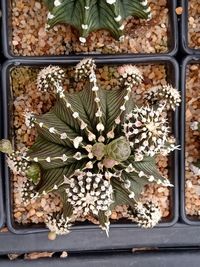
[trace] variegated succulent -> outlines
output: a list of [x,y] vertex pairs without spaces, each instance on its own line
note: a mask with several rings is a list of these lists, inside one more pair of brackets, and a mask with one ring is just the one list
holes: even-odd
[[[47,215],[46,224],[51,232],[58,234],[68,233],[72,221],[81,216],[91,215],[98,219],[100,225],[108,234],[109,226],[109,218],[113,209],[118,205],[128,205],[130,209],[130,218],[143,228],[156,226],[161,217],[161,212],[154,202],[141,203],[138,199],[146,184],[153,183],[170,186],[170,182],[160,174],[156,167],[155,156],[161,153],[166,155],[177,148],[174,138],[169,134],[170,130],[167,119],[163,114],[164,109],[173,109],[180,103],[180,95],[170,86],[162,86],[149,91],[146,95],[147,106],[135,106],[132,95],[132,86],[138,86],[143,80],[141,72],[134,66],[128,64],[118,68],[120,79],[120,89],[106,90],[101,89],[98,83],[95,72],[96,67],[93,58],[85,58],[75,67],[75,79],[84,83],[83,89],[76,93],[70,93],[63,88],[64,71],[58,66],[50,66],[40,71],[37,82],[39,91],[53,90],[57,95],[57,101],[50,111],[42,115],[34,115],[28,112],[25,118],[25,122],[28,127],[37,127],[37,139],[31,148],[22,153],[13,151],[10,142],[6,140],[1,140],[0,151],[7,153],[8,163],[13,172],[26,176],[28,180],[22,191],[24,199],[38,197],[51,192],[60,194],[63,204],[63,209],[60,213]],[[148,96],[152,96],[153,91],[153,100]],[[160,99],[161,92],[163,97]]]
[[86,39],[90,32],[99,30],[100,29],[106,29],[111,33],[113,37],[122,41],[124,38],[124,26],[123,22],[127,17],[132,16],[145,19],[151,19],[151,11],[147,0],[44,0],[44,2],[48,8],[49,12],[47,18],[47,23],[46,27],[47,29],[51,28],[57,24],[63,23],[68,24],[74,27],[78,30],[80,35],[79,39],[82,43],[86,43]]
[[[197,161],[191,164],[190,167],[191,171],[197,176],[200,176],[200,160],[197,160]],[[190,126],[190,128],[194,131],[200,131],[200,122],[196,121],[193,121]]]

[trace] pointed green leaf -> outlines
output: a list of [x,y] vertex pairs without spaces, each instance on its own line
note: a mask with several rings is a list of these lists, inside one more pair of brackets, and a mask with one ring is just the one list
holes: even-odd
[[68,202],[67,201],[67,195],[65,191],[65,186],[61,186],[61,188],[60,186],[56,192],[60,195],[62,202],[63,204],[64,202],[63,209],[63,214],[64,218],[68,217],[68,218],[72,216],[73,212],[73,208],[71,204]]
[[95,114],[97,110],[97,106],[94,100],[95,96],[93,91],[92,90],[92,85],[89,83],[88,82],[85,86],[85,88],[81,91],[77,93],[70,94],[66,94],[66,97],[71,105],[74,111],[78,112],[82,120],[88,125],[88,129],[92,132],[94,132],[96,128],[97,123],[97,119],[95,115]]
[[87,162],[87,160],[83,159],[84,160],[76,161],[76,162],[64,167],[65,168],[56,168],[49,170],[44,171],[44,172],[42,175],[41,180],[38,186],[37,186],[36,190],[41,194],[43,191],[48,192],[52,191],[55,185],[59,187],[63,182],[64,180],[64,175],[67,177],[71,176],[77,169],[83,169],[85,166]]
[[111,183],[113,188],[113,193],[114,203],[112,204],[112,208],[113,208],[118,205],[128,205],[133,206],[135,204],[135,200],[129,197],[130,192],[123,186],[121,181],[120,181],[115,177],[111,179]]
[[[81,133],[80,125],[76,119],[72,116],[72,111],[68,108],[67,108],[65,100],[62,98],[58,98],[52,110],[55,114],[61,121],[65,123],[66,127],[70,129],[76,133],[78,135],[82,134]],[[67,93],[64,94],[67,95]]]
[[[53,111],[52,109],[51,111],[43,115],[37,117],[37,121],[38,123],[42,123],[44,124],[41,128],[37,123],[37,131],[38,135],[51,142],[58,144],[67,146],[73,148],[73,144],[72,143],[68,138],[64,139],[61,139],[61,134],[65,132],[70,139],[73,139],[78,136],[77,135],[76,133],[57,117]],[[49,128],[53,128],[57,131],[54,133],[50,132]]]
[[[134,156],[131,156],[126,162],[127,165],[131,163],[135,169],[139,172],[141,171],[145,173],[148,177],[152,176],[154,177],[154,181],[152,181],[152,183],[159,182],[165,183],[169,180],[167,178],[163,177],[161,173],[158,171],[155,159],[152,157],[143,157],[145,158],[141,161],[134,161]],[[147,177],[146,179],[148,179]],[[148,183],[150,183],[149,181]]]
[[105,132],[109,132],[111,130],[115,120],[119,115],[120,113],[120,107],[123,105],[124,101],[124,97],[127,93],[128,92],[124,89],[119,89],[115,90],[109,90],[111,91],[104,90],[100,90],[99,93],[100,96],[102,109],[103,113],[102,120],[105,127]]
[[138,200],[138,197],[139,199],[141,193],[143,192],[145,185],[147,185],[149,183],[147,179],[143,177],[139,177],[136,173],[126,173],[124,170],[122,174],[122,178],[125,182],[126,180],[130,181],[130,191],[134,192],[135,196],[135,199]]
[[[76,161],[73,157],[77,151],[74,149],[55,144],[48,141],[40,137],[38,137],[33,145],[28,152],[28,157],[29,155],[31,161],[35,158],[42,159],[47,159],[50,155],[51,159],[51,162],[47,162],[46,160],[39,160],[39,163],[44,170],[52,169],[54,168],[63,167],[72,163]],[[56,157],[61,157],[64,155],[69,158],[66,161],[61,159],[52,159]]]

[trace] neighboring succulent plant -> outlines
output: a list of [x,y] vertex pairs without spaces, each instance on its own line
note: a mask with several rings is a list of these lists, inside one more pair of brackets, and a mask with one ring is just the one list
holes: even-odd
[[[197,176],[200,176],[200,160],[197,160],[197,161],[191,164],[190,167],[191,171]],[[190,128],[194,131],[200,131],[200,122],[196,121],[195,121],[191,123]]]
[[[144,228],[156,226],[161,217],[160,209],[153,203],[142,203],[137,199],[147,183],[155,183],[170,187],[170,182],[160,174],[157,169],[154,156],[160,153],[167,154],[176,148],[174,139],[169,135],[169,128],[166,116],[161,116],[166,105],[161,98],[161,104],[157,103],[151,106],[137,107],[132,98],[132,87],[141,83],[143,78],[139,70],[134,66],[128,65],[118,68],[122,88],[108,91],[100,88],[97,82],[95,71],[96,66],[93,59],[85,58],[75,67],[75,80],[80,81],[85,81],[83,90],[77,93],[69,93],[63,89],[62,82],[64,78],[64,71],[58,67],[50,66],[40,71],[37,81],[38,90],[53,90],[57,95],[57,101],[50,111],[43,115],[35,116],[31,113],[27,113],[25,120],[26,125],[32,128],[34,123],[37,130],[37,139],[31,148],[25,152],[13,152],[9,141],[3,139],[0,144],[0,151],[7,153],[8,163],[13,172],[26,176],[28,180],[22,190],[23,199],[39,197],[50,192],[57,193],[62,197],[63,209],[60,213],[47,215],[46,224],[52,232],[56,232],[49,238],[54,239],[54,234],[63,234],[68,233],[71,221],[82,216],[92,215],[98,219],[101,227],[108,233],[109,227],[109,218],[116,205],[126,204],[130,207],[131,219]],[[153,102],[148,97],[150,105]],[[175,105],[181,101],[174,101]],[[174,109],[173,105],[169,106]]]
[[79,39],[82,43],[86,43],[86,38],[90,32],[95,31],[101,29],[105,29],[109,31],[115,39],[123,40],[124,38],[123,32],[124,28],[123,22],[127,17],[132,16],[145,19],[151,19],[151,11],[147,0],[44,0],[44,3],[48,6],[49,12],[47,18],[47,29],[51,28],[57,24],[64,23],[71,25],[78,29],[80,35]]

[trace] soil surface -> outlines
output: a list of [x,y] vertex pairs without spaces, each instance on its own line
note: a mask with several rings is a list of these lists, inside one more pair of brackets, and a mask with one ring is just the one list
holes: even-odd
[[195,49],[199,49],[200,47],[200,1],[198,0],[189,0],[188,3],[188,43],[189,47]]
[[185,171],[186,178],[185,191],[186,211],[187,215],[195,216],[199,216],[200,220],[200,176],[196,176],[191,170],[191,164],[197,161],[200,157],[200,132],[196,130],[191,129],[191,122],[200,122],[200,92],[199,88],[200,80],[200,64],[190,64],[187,69],[186,92],[186,132],[185,149],[186,153],[185,158],[185,162],[186,166]]

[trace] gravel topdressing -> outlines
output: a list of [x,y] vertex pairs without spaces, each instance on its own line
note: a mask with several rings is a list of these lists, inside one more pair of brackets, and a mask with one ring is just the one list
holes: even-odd
[[[44,93],[38,92],[35,82],[38,70],[25,67],[14,67],[11,71],[11,88],[13,95],[14,106],[13,123],[14,138],[16,146],[19,150],[25,146],[29,147],[34,141],[35,137],[35,133],[34,129],[27,129],[26,124],[25,126],[23,111],[27,108],[38,114],[44,113],[50,109],[55,100],[54,96],[48,93]],[[21,201],[20,192],[24,178],[18,175],[13,176],[14,190],[14,217],[16,222],[25,224],[30,223],[38,223],[44,221],[45,212],[59,211],[62,206],[59,197],[52,194],[48,195],[36,200],[32,200],[30,204],[26,205]],[[165,65],[154,65],[137,66],[142,71],[144,78],[144,82],[138,87],[133,88],[133,96],[136,100],[138,104],[142,102],[144,92],[151,86],[161,84],[166,84],[166,70]],[[156,185],[152,185],[147,187],[142,197],[144,199],[153,200],[157,202],[161,209],[163,218],[169,216],[171,211],[169,207],[170,197],[170,189],[168,188]],[[100,79],[100,83],[103,88],[108,90],[118,85],[118,74],[116,71],[116,67],[109,66],[105,66],[97,70],[97,78]],[[168,161],[166,157],[160,156],[157,161],[160,170],[167,178],[168,174]],[[127,206],[119,206],[112,214],[111,219],[118,219],[122,217],[127,217]],[[71,68],[66,69],[66,74],[68,78],[73,77],[73,72]],[[68,85],[70,79],[66,79],[65,89],[71,90]],[[89,220],[95,223],[98,223],[94,218],[88,217]],[[75,89],[79,90],[79,86]]]
[[199,131],[194,131],[190,128],[191,122],[196,121],[200,122],[200,93],[199,89],[200,77],[200,64],[190,64],[187,69],[186,92],[186,138],[185,147],[186,151],[185,158],[185,167],[186,183],[185,188],[186,214],[193,216],[200,216],[200,176],[196,176],[190,169],[190,164],[198,160],[200,157],[200,135]]
[[103,30],[91,33],[84,45],[79,42],[77,31],[68,25],[58,25],[49,31],[45,32],[45,25],[47,13],[48,12],[42,1],[30,0],[11,0],[12,6],[11,15],[12,21],[10,45],[12,53],[19,56],[32,56],[55,55],[66,55],[70,53],[86,53],[90,52],[107,54],[126,53],[163,53],[168,52],[169,48],[168,32],[169,30],[169,11],[167,7],[167,0],[149,0],[152,11],[153,18],[149,21],[129,18],[125,21],[125,41],[121,43],[112,38],[108,32]]
[[188,18],[188,43],[189,47],[196,49],[199,49],[200,47],[200,1],[198,0],[192,0],[188,1],[188,13],[189,11]]

